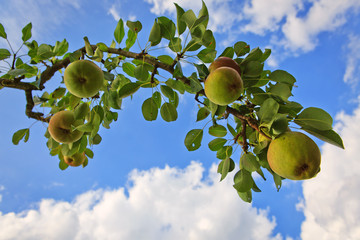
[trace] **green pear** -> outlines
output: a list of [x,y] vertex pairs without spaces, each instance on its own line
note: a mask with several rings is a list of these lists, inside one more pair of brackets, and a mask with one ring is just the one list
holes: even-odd
[[210,72],[210,73],[206,79],[204,86],[206,97],[212,102],[221,106],[225,106],[233,102],[238,99],[241,95],[243,91],[243,82],[240,75],[237,71],[230,67],[220,67]]
[[60,143],[70,143],[74,142],[78,140],[82,137],[83,133],[83,132],[76,130],[72,131],[72,126],[75,127],[80,125],[84,122],[81,120],[76,120],[73,111],[66,110],[55,113],[49,121],[48,130],[50,134],[53,139]]
[[86,157],[84,152],[80,153],[76,153],[71,156],[64,156],[64,159],[65,163],[69,165],[70,166],[76,167],[82,165]]
[[239,66],[236,61],[235,61],[231,58],[222,56],[218,58],[210,64],[209,69],[210,73],[220,67],[230,67],[237,71],[241,76],[241,70]]
[[320,170],[321,154],[317,144],[308,136],[300,132],[296,132],[286,131],[270,142],[267,154],[267,158],[271,169],[280,176],[286,178],[294,180],[300,180],[309,179],[315,177]]
[[92,97],[97,94],[103,85],[104,81],[104,75],[102,70],[94,63],[88,60],[77,60],[66,67],[64,74],[64,82],[66,87],[70,93],[80,98],[87,98]]

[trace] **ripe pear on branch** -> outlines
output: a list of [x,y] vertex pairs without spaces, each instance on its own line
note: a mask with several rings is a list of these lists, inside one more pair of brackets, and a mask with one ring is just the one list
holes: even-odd
[[303,180],[315,177],[320,170],[321,154],[317,144],[309,137],[302,132],[288,131],[282,134],[270,142],[267,154],[267,158],[271,169],[280,176],[286,178],[293,180]]

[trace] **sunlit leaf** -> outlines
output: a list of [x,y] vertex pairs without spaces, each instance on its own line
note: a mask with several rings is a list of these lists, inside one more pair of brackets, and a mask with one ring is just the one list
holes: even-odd
[[184,143],[188,151],[192,151],[196,150],[201,146],[201,142],[203,137],[203,130],[201,129],[193,129],[188,132],[185,138]]

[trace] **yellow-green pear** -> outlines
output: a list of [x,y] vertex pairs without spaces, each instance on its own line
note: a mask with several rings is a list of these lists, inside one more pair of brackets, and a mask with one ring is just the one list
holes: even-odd
[[80,153],[76,153],[71,156],[64,156],[64,159],[65,163],[69,165],[70,166],[76,167],[81,165],[84,161],[86,157],[84,152]]
[[74,114],[74,112],[69,110],[64,110],[54,114],[49,121],[48,130],[50,134],[53,139],[60,143],[70,143],[74,142],[78,140],[82,137],[83,133],[83,132],[76,130],[72,130],[72,126],[75,127],[80,125],[83,123],[82,120],[76,120]]
[[270,142],[267,154],[267,158],[271,169],[280,176],[286,178],[294,180],[301,180],[313,178],[320,171],[321,155],[320,151],[316,143],[308,136],[300,132],[290,131],[286,131]]
[[243,82],[240,75],[237,71],[230,67],[220,67],[210,72],[210,73],[206,79],[204,86],[205,93],[207,98],[212,102],[221,106],[225,106],[233,102],[238,99],[241,95],[243,91]]
[[104,82],[104,75],[102,70],[96,64],[91,61],[87,60],[78,60],[73,62],[68,66],[66,68],[64,74],[64,82],[67,89],[70,93],[80,98],[87,98],[92,97],[98,93],[102,86]]

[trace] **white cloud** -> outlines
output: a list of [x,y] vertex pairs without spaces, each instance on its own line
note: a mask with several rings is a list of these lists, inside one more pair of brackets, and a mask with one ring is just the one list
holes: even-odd
[[56,201],[52,199],[43,199],[39,204],[39,208],[17,213],[0,214],[0,226],[1,232],[0,239],[108,239],[207,239],[238,239],[240,235],[242,239],[282,239],[281,235],[273,233],[276,224],[274,218],[269,219],[268,211],[254,208],[250,205],[241,201],[232,187],[230,177],[227,181],[219,183],[215,165],[210,170],[208,176],[203,177],[204,169],[200,163],[192,162],[187,168],[183,169],[172,168],[167,166],[163,169],[155,168],[145,171],[133,171],[130,175],[130,179],[127,196],[124,188],[104,190],[89,191],[80,195],[72,202]]
[[347,46],[346,52],[347,56],[347,63],[345,73],[343,78],[345,83],[347,83],[351,85],[355,88],[355,87],[358,83],[360,80],[359,73],[360,75],[360,35],[350,35],[349,38],[349,42]]
[[302,0],[295,0],[291,1],[287,0],[274,0],[270,1],[266,0],[253,0],[251,1],[247,1],[243,10],[244,14],[244,18],[250,21],[241,30],[245,32],[251,32],[259,35],[263,35],[268,31],[272,32],[278,30],[280,26],[280,22],[288,15],[296,14],[300,10],[303,8]]
[[342,1],[334,0],[316,0],[318,1],[313,1],[311,6],[303,17],[293,14],[288,14],[286,22],[282,27],[282,31],[284,35],[284,44],[289,48],[295,51],[299,49],[306,52],[314,49],[317,44],[317,36],[321,33],[327,31],[333,31],[346,22],[346,15],[349,14],[349,11],[358,9],[360,6],[360,2],[357,0],[346,0]]
[[324,144],[322,148],[322,168],[320,174],[314,179],[304,182],[303,186],[304,200],[302,206],[305,216],[305,220],[302,226],[302,231],[301,238],[305,240],[309,239],[358,239],[360,235],[360,204],[359,200],[360,196],[360,163],[359,159],[360,129],[359,125],[357,124],[360,120],[360,107],[350,115],[341,112],[337,117],[338,123],[336,128],[344,141],[346,151],[328,144]]
[[115,4],[113,4],[110,9],[109,8],[108,14],[113,15],[111,16],[115,19],[114,20],[118,21],[120,19],[120,15],[117,9]]

